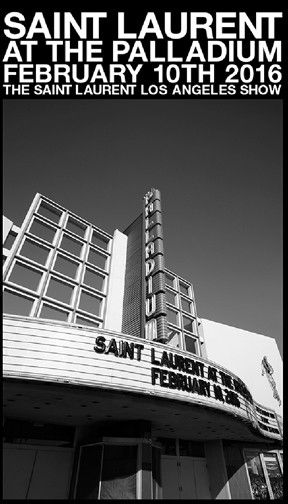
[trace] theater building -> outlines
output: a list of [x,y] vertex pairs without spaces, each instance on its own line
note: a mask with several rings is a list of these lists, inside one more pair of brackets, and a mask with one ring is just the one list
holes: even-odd
[[18,226],[7,218],[3,218],[3,280],[4,466],[4,499],[273,499],[282,497],[283,464],[282,445],[282,363],[275,339],[199,318],[192,283],[166,267],[160,191],[152,188],[144,197],[141,213],[124,231],[115,230],[111,235],[44,196],[36,194],[22,224]]

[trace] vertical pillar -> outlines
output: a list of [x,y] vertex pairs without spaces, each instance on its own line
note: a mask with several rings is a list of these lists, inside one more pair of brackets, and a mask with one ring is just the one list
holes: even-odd
[[252,498],[248,473],[243,455],[243,446],[244,445],[224,440],[223,445],[224,453],[229,481],[229,486],[231,494],[231,499],[250,499]]
[[142,468],[141,466],[142,472],[142,495],[141,499],[153,499],[153,489],[152,466],[152,445],[144,441],[142,444]]
[[116,229],[113,238],[113,245],[111,257],[111,262],[109,276],[109,286],[107,298],[106,309],[104,324],[104,328],[121,332],[122,328],[123,308],[124,289],[126,264],[127,244],[127,236]]
[[126,264],[125,283],[123,307],[123,313],[122,332],[134,336],[144,338],[144,311],[143,306],[144,302],[143,295],[143,263],[142,259],[143,253],[143,216],[142,213],[132,222],[124,232],[127,237],[127,253]]
[[213,441],[209,441],[205,443],[205,449],[207,466],[209,477],[210,483],[210,487],[211,495],[212,499],[225,499],[223,500],[231,499],[231,495],[229,485],[225,461],[223,448],[221,440],[217,440]]

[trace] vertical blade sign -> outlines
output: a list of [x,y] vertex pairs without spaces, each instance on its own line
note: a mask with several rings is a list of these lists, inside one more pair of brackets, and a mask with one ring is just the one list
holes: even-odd
[[164,260],[163,237],[162,225],[161,196],[159,190],[152,188],[144,197],[144,221],[145,219],[144,231],[145,235],[144,239],[145,247],[144,257],[145,265],[145,338],[151,340],[156,340],[162,342],[167,342],[167,318],[165,288],[165,271]]

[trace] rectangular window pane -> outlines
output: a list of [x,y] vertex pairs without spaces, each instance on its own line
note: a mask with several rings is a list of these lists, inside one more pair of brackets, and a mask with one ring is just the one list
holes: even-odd
[[92,238],[92,243],[106,250],[108,249],[108,245],[110,240],[96,231],[94,230],[93,229]]
[[176,294],[171,291],[167,290],[166,291],[166,302],[167,302],[176,306],[177,302],[176,304]]
[[167,321],[176,325],[179,325],[178,312],[175,311],[168,308],[167,311]]
[[89,326],[95,327],[99,327],[100,323],[96,321],[92,321],[91,319],[87,319],[83,317],[77,316],[76,319],[76,323],[77,323]]
[[185,343],[186,351],[191,352],[189,353],[197,354],[197,343],[195,339],[190,337],[191,336],[186,335],[184,336],[185,340]]
[[13,314],[18,315],[29,316],[33,305],[33,300],[21,295],[5,290],[3,294],[3,313]]
[[279,465],[276,453],[264,453],[264,459],[270,482],[274,498],[275,499],[283,499],[283,477]]
[[192,319],[185,316],[183,316],[183,326],[184,330],[192,332],[194,332],[194,321]]
[[175,278],[167,273],[165,273],[165,280],[167,285],[171,287],[175,288]]
[[249,476],[253,495],[254,499],[263,500],[269,500],[269,494],[261,463],[259,455],[257,452],[246,452],[245,457],[248,469]]
[[41,318],[44,318],[54,320],[67,321],[68,317],[68,312],[66,312],[55,307],[50,306],[46,304],[43,304],[40,315]]
[[38,237],[43,239],[49,242],[50,243],[52,243],[54,239],[56,231],[56,229],[46,224],[35,219],[29,231],[31,233]]
[[90,248],[88,259],[88,262],[104,270],[106,269],[107,257],[94,249]]
[[74,217],[69,217],[68,220],[66,227],[69,230],[74,233],[83,238],[84,237],[87,226],[86,226],[79,221],[73,218]]
[[23,246],[22,247],[20,253],[21,255],[30,259],[40,264],[45,265],[49,254],[50,249],[48,249],[45,247],[31,240],[27,239],[26,239]]
[[42,273],[31,268],[21,263],[16,262],[13,268],[12,272],[9,277],[9,281],[13,282],[19,285],[30,289],[36,292],[38,287],[41,279]]
[[188,296],[190,295],[189,289],[189,285],[182,283],[184,282],[179,281],[180,289],[180,291],[184,294]]
[[68,304],[70,303],[74,288],[74,287],[67,284],[60,280],[54,278],[50,278],[48,289],[46,295],[56,300],[64,302]]
[[54,270],[59,272],[69,277],[74,279],[76,276],[79,264],[59,254],[58,253],[54,266]]
[[46,202],[42,201],[37,211],[37,213],[38,213],[58,224],[60,217],[62,214],[62,212],[53,206]]
[[79,257],[81,256],[81,253],[83,244],[81,243],[69,236],[64,234],[61,243],[61,248]]
[[168,328],[168,340],[167,344],[168,344],[176,348],[180,348],[180,335],[179,331],[175,331],[174,329]]
[[104,277],[98,273],[88,268],[86,268],[84,279],[84,283],[89,286],[96,289],[101,291],[103,290],[104,282]]
[[181,298],[181,304],[182,310],[186,311],[187,312],[191,313],[192,303],[182,297]]
[[4,245],[4,247],[8,249],[9,250],[11,249],[17,235],[16,233],[10,231],[7,236]]
[[105,445],[104,447],[103,466],[102,471],[100,499],[119,499],[123,500],[128,499],[136,499],[136,484],[137,462],[137,446],[119,446]]
[[79,308],[90,313],[98,316],[100,315],[102,300],[95,296],[87,292],[83,291],[81,292]]

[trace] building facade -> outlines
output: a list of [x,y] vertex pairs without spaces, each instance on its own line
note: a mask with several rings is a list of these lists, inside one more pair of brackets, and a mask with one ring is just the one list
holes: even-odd
[[7,218],[3,219],[3,313],[4,427],[4,498],[35,499],[245,499],[281,499],[283,474],[282,435],[282,361],[274,339],[198,318],[192,283],[166,268],[160,190],[152,189],[144,196],[141,214],[121,233],[118,229],[111,235],[40,194],[36,194],[20,228]]

